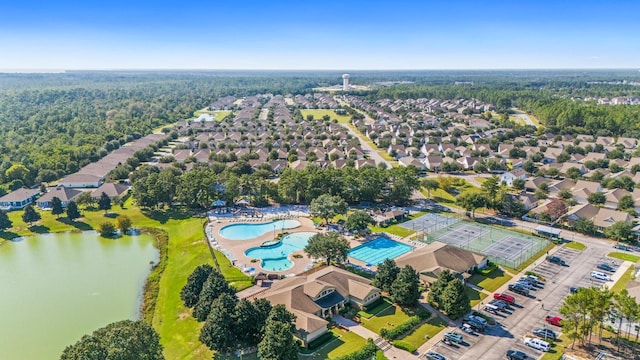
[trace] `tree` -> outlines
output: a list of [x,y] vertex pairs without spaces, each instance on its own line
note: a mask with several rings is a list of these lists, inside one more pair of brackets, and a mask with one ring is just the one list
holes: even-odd
[[[299,342],[293,336],[295,316],[289,313],[288,321],[282,321],[282,316],[270,314],[266,322],[264,339],[258,344],[258,358],[262,360],[283,360],[296,359],[298,356]],[[280,313],[286,310],[283,305],[277,305],[270,311],[273,313]]]
[[496,175],[494,175],[490,177],[486,179],[485,179],[481,186],[482,191],[486,194],[488,199],[492,201],[495,199],[497,193],[499,188],[500,180]]
[[475,217],[475,210],[482,207],[486,206],[488,201],[487,197],[483,194],[479,193],[471,193],[467,192],[462,194],[457,197],[456,202],[461,206],[467,211],[472,213],[472,217]]
[[213,270],[209,275],[202,288],[198,300],[193,309],[193,317],[198,321],[205,321],[211,310],[211,303],[220,296],[226,294],[235,297],[235,289],[230,286],[222,274],[218,270]]
[[582,175],[581,170],[576,167],[570,167],[566,172],[566,177],[576,180],[579,179]]
[[81,216],[79,212],[77,204],[73,201],[69,201],[67,204],[67,208],[66,210],[68,219],[72,221],[73,221]]
[[104,192],[102,192],[100,197],[98,201],[98,209],[100,210],[104,210],[106,215],[108,210],[110,210],[112,206],[110,197]]
[[346,260],[348,252],[350,248],[349,242],[339,234],[335,232],[329,232],[327,233],[319,233],[310,238],[304,250],[310,257],[321,258],[326,259],[327,265],[330,265],[332,261],[342,262]]
[[122,235],[126,234],[131,227],[132,226],[132,222],[131,220],[128,216],[124,215],[120,215],[118,216],[117,216],[115,221],[115,225],[120,231]]
[[236,327],[232,317],[238,299],[228,294],[222,294],[211,302],[210,310],[203,326],[200,331],[199,340],[210,349],[223,354],[226,354],[236,349]]
[[606,199],[606,197],[604,193],[600,192],[595,192],[590,194],[589,194],[587,199],[590,204],[597,205],[601,205],[605,203]]
[[633,225],[625,221],[618,221],[613,224],[604,230],[604,236],[608,237],[617,241],[624,242],[632,240],[633,230]]
[[104,222],[99,225],[98,230],[101,236],[106,237],[110,237],[114,235],[116,228],[112,222]]
[[387,196],[387,202],[403,205],[409,201],[414,190],[419,189],[420,183],[418,176],[418,170],[412,166],[407,167],[397,167],[393,168],[388,171],[389,177],[390,190]]
[[12,180],[21,180],[26,183],[28,179],[30,171],[25,165],[19,163],[10,166],[9,168],[5,170],[5,178]]
[[567,207],[565,203],[561,200],[556,198],[552,200],[547,204],[547,208],[545,212],[551,216],[551,219],[555,221],[557,219],[564,215],[567,211]]
[[8,229],[12,227],[12,222],[8,217],[5,211],[0,211],[0,231],[3,231]]
[[373,224],[374,222],[373,218],[366,211],[358,210],[353,212],[348,215],[344,225],[345,229],[352,231],[356,231],[360,232],[367,229],[369,224]]
[[448,316],[453,319],[458,319],[470,310],[470,301],[466,292],[465,291],[465,285],[457,279],[449,282],[440,296],[440,309],[447,313]]
[[428,302],[439,307],[441,302],[441,297],[443,293],[449,282],[457,280],[454,274],[450,270],[446,269],[438,275],[438,279],[431,284],[428,295]]
[[400,269],[396,264],[394,260],[390,259],[385,259],[385,261],[378,265],[376,274],[374,279],[372,285],[379,288],[383,291],[389,293],[393,283],[397,277]]
[[184,287],[181,289],[180,296],[186,307],[190,308],[196,305],[199,298],[200,292],[202,291],[204,284],[213,270],[212,266],[208,264],[205,264],[197,266],[191,274],[190,274]]
[[341,197],[337,196],[332,196],[328,194],[324,194],[315,199],[311,201],[310,206],[310,211],[313,216],[317,216],[325,220],[326,224],[329,225],[329,219],[339,214],[345,214],[347,210],[347,204]]
[[595,225],[592,220],[585,218],[579,218],[574,222],[573,226],[574,230],[575,230],[581,233],[589,235],[593,235],[597,233],[597,229]]
[[147,323],[140,321],[125,320],[110,324],[103,328],[96,330],[90,335],[83,336],[81,340],[74,344],[65,348],[60,358],[62,360],[75,360],[79,359],[90,360],[123,360],[130,359],[153,360],[163,360],[162,347],[160,343],[160,338],[156,331]]
[[625,210],[634,209],[635,207],[635,203],[633,198],[630,194],[626,194],[621,197],[618,203],[617,209],[625,211]]
[[235,324],[234,330],[236,334],[237,341],[242,348],[254,346],[259,342],[262,336],[262,331],[265,325],[266,319],[268,315],[263,317],[253,303],[246,299],[241,299],[236,305],[232,317]]
[[534,197],[539,200],[543,200],[548,198],[548,193],[543,190],[542,188],[537,188],[534,193]]
[[409,307],[415,305],[420,296],[420,288],[419,290],[420,283],[419,274],[410,266],[408,265],[400,270],[390,289],[390,295],[394,302],[403,307]]
[[440,183],[437,180],[433,179],[427,178],[423,180],[422,179],[421,185],[426,189],[428,193],[428,197],[431,198],[431,191],[436,190],[440,187]]
[[518,178],[514,178],[512,182],[512,187],[516,190],[523,190],[526,182],[525,181],[524,179]]
[[83,207],[86,208],[93,205],[95,202],[94,198],[91,195],[91,193],[87,191],[88,192],[83,192],[76,197],[75,200],[78,205]]
[[22,216],[22,220],[30,225],[34,222],[39,221],[41,218],[40,214],[34,209],[33,205],[29,204],[24,208],[24,212]]
[[57,197],[53,197],[51,204],[51,211],[52,215],[57,215],[55,216],[62,214],[64,211],[61,200]]

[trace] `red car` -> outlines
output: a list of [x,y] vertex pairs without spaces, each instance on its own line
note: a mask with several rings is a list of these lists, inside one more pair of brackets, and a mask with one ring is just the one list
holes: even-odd
[[515,297],[511,295],[506,294],[494,293],[493,295],[494,299],[502,300],[510,304],[511,305],[515,304]]
[[553,325],[560,327],[562,327],[561,321],[563,319],[557,316],[546,316],[545,321],[550,324]]

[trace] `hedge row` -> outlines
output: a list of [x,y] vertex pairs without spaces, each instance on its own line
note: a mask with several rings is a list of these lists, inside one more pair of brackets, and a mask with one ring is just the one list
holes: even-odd
[[377,348],[372,339],[368,339],[366,344],[360,349],[352,353],[337,358],[336,360],[369,360],[376,354]]
[[405,334],[410,331],[421,323],[422,323],[423,319],[419,316],[416,315],[411,317],[405,322],[391,329],[383,328],[380,330],[380,334],[384,339],[389,340],[393,340],[403,336]]
[[395,347],[406,351],[410,353],[415,353],[413,352],[417,351],[417,347],[407,342],[400,340],[394,340],[392,343]]

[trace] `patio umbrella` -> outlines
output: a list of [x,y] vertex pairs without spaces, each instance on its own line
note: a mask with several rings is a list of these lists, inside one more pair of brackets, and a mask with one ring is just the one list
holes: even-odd
[[217,207],[225,206],[226,205],[226,201],[224,201],[219,199],[215,201],[212,204],[212,206]]

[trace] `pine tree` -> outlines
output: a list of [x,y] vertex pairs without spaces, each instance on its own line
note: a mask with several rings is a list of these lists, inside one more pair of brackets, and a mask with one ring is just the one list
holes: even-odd
[[3,231],[12,227],[12,222],[8,217],[5,211],[0,211],[0,230],[2,230]]
[[81,216],[79,212],[77,204],[73,201],[69,201],[67,205],[67,216],[69,220],[73,221]]
[[24,208],[24,212],[22,216],[22,220],[30,225],[34,222],[39,221],[41,218],[40,214],[34,209],[33,205],[28,205]]
[[98,206],[99,210],[104,210],[106,215],[108,210],[110,210],[112,206],[111,201],[111,200],[108,195],[104,192],[102,192],[100,197],[98,201]]
[[55,196],[52,200],[52,207],[51,211],[52,215],[57,215],[55,216],[62,214],[64,211],[60,198],[56,197]]

